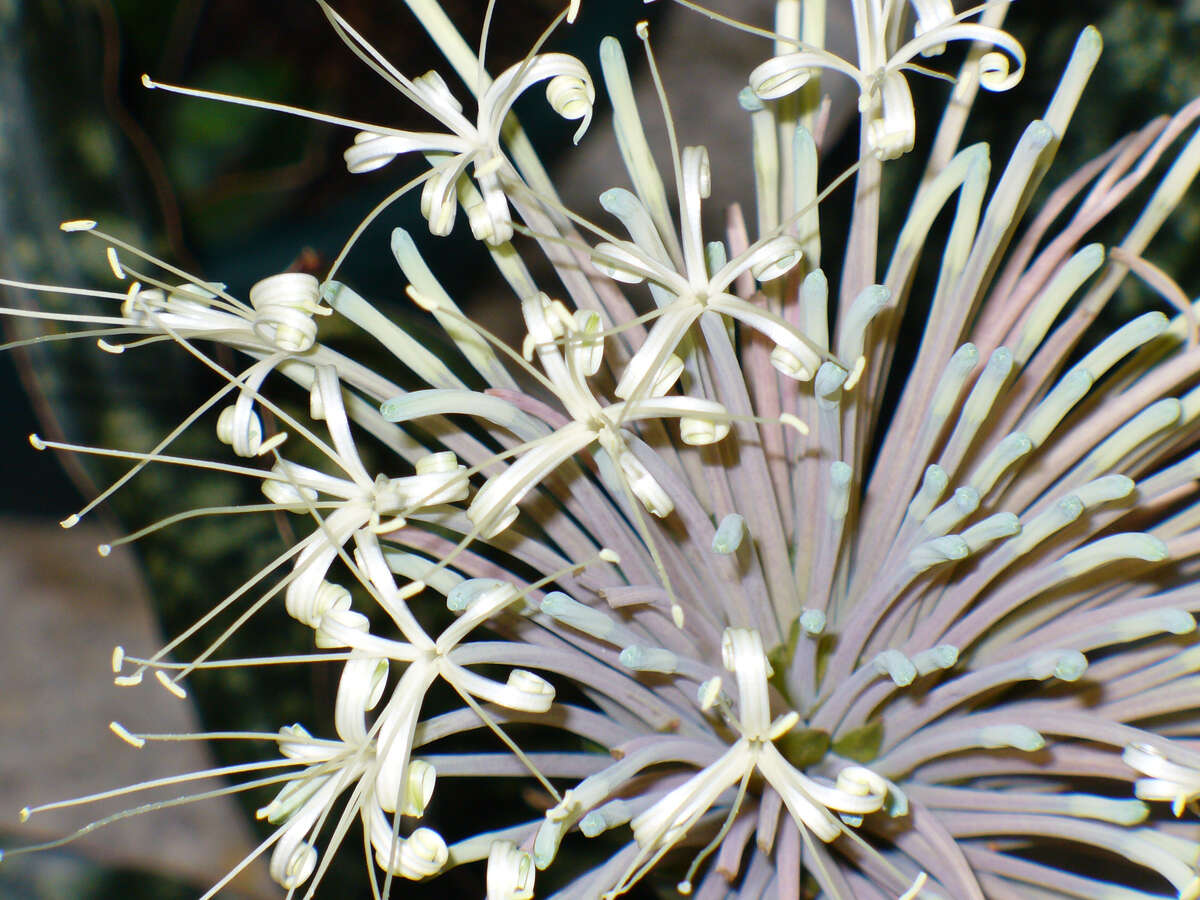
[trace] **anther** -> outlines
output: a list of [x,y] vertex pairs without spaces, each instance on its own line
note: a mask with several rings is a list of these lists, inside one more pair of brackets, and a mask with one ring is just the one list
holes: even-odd
[[178,699],[186,699],[187,693],[185,689],[176,682],[171,680],[163,670],[157,670],[155,675],[160,684],[170,693]]
[[141,749],[146,743],[145,739],[137,736],[131,733],[119,723],[112,720],[109,724],[109,728],[116,736],[136,749]]

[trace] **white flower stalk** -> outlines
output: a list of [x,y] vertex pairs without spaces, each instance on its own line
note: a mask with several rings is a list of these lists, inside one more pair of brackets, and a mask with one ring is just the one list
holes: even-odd
[[[118,256],[138,253],[82,221],[66,227],[103,238],[114,277],[138,279],[129,292],[76,291],[122,305],[114,316],[35,313],[130,353],[170,341],[223,378],[222,388],[148,451],[91,449],[34,438],[34,444],[133,460],[102,500],[150,464],[195,466],[257,482],[269,502],[180,512],[119,541],[206,515],[287,511],[301,527],[272,562],[153,656],[113,655],[117,683],[134,687],[149,670],[177,697],[194,669],[262,665],[340,665],[330,740],[289,725],[276,734],[217,735],[270,742],[266,761],[222,770],[278,792],[263,810],[272,875],[292,896],[339,895],[328,861],[359,819],[374,897],[399,894],[393,884],[470,868],[489,900],[530,900],[552,883],[562,900],[614,900],[644,884],[705,898],[968,900],[1200,898],[1198,718],[1200,526],[1198,309],[1153,258],[1153,239],[1200,173],[1200,102],[1152,123],[1054,188],[1041,215],[1027,214],[1101,50],[1097,32],[1083,32],[1043,118],[1031,122],[994,176],[988,146],[957,147],[977,87],[1010,88],[1022,73],[1024,52],[1000,27],[1004,4],[956,14],[944,0],[914,0],[909,40],[905,5],[851,0],[859,58],[849,63],[824,49],[824,3],[778,3],[774,25],[735,26],[774,39],[776,56],[755,70],[741,99],[753,139],[757,222],[731,209],[722,240],[705,243],[699,212],[712,180],[707,151],[669,138],[677,215],[644,132],[620,45],[605,39],[599,55],[627,180],[600,197],[629,239],[619,238],[564,207],[511,110],[517,95],[542,82],[559,114],[589,123],[593,82],[580,61],[542,48],[492,80],[476,55],[433,0],[407,0],[479,104],[471,119],[439,76],[405,77],[327,6],[336,33],[387,82],[446,127],[442,135],[314,116],[361,132],[346,161],[361,172],[420,151],[431,167],[386,200],[422,186],[418,207],[436,237],[450,232],[460,205],[521,311],[527,339],[514,349],[463,311],[403,229],[391,233],[399,288],[448,338],[440,351],[334,276],[359,227],[325,280],[285,273],[257,283],[248,302],[148,257],[168,276],[133,272]],[[918,57],[972,41],[922,179],[896,184],[890,159],[912,149],[918,117],[906,80]],[[842,71],[860,84],[861,158],[849,172],[830,172],[823,160],[818,70]],[[230,633],[282,610],[319,652],[262,659],[224,658]],[[1114,327],[1099,314],[1127,276],[1143,279],[1167,304]],[[332,312],[374,337],[383,361],[359,362],[325,343],[316,318]],[[530,803],[483,827],[467,816],[497,778],[524,778]],[[184,429],[204,419],[238,463],[166,454]],[[830,234],[824,200],[854,175],[850,231]],[[1111,212],[1142,202],[1113,248],[1097,242]],[[895,235],[881,227],[881,196],[907,210]],[[230,373],[206,349],[217,342],[250,360]],[[644,25],[638,27],[663,111],[670,109]],[[167,737],[114,725],[114,733],[139,749]],[[557,279],[543,284],[523,252],[543,253]],[[822,248],[846,249],[840,270],[822,259]],[[405,388],[375,371],[401,363]],[[900,344],[912,345],[912,365],[894,365]],[[29,809],[27,816],[109,794]]]
[[[961,41],[983,42],[1002,49],[983,54],[977,63],[980,86],[992,91],[1005,91],[1016,85],[1022,77],[1026,57],[1020,44],[1001,29],[967,21],[981,10],[977,7],[956,15],[948,0],[909,0],[916,15],[912,37],[905,42],[902,29],[907,11],[904,3],[873,0],[851,0],[858,54],[856,65],[822,48],[802,46],[797,52],[781,54],[758,66],[750,75],[750,87],[761,100],[776,100],[802,88],[819,68],[839,72],[857,81],[860,91],[858,104],[866,145],[881,159],[894,159],[913,149],[917,124],[913,101],[904,72],[916,69],[915,58],[942,55],[948,42]],[[1009,56],[1017,62],[1016,70],[1010,66]]]

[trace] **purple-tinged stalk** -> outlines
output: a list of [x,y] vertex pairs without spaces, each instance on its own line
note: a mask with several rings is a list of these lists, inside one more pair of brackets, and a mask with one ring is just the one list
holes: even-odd
[[[681,895],[850,900],[1200,897],[1200,825],[1182,816],[1200,799],[1197,624],[1200,535],[1196,314],[1184,291],[1144,255],[1200,168],[1199,104],[1152,123],[1061,183],[1034,217],[1028,213],[1101,49],[1097,32],[1084,30],[1044,116],[1028,125],[995,179],[987,145],[957,148],[977,88],[1012,88],[1025,61],[997,3],[956,15],[946,0],[912,0],[912,39],[902,6],[851,0],[858,59],[844,60],[824,48],[825,4],[781,0],[773,29],[720,20],[774,42],[740,97],[753,137],[756,222],[731,209],[722,239],[705,241],[700,211],[714,178],[707,151],[669,137],[671,169],[664,177],[650,151],[620,44],[602,42],[601,71],[628,180],[599,198],[616,223],[603,228],[566,209],[510,110],[521,92],[543,82],[553,109],[587,128],[596,91],[579,60],[540,48],[493,80],[433,0],[407,0],[478,104],[473,118],[437,73],[407,78],[324,3],[334,30],[368,66],[444,126],[446,134],[416,133],[183,88],[176,92],[299,113],[357,131],[345,162],[356,173],[420,152],[430,166],[379,207],[421,187],[420,208],[434,236],[450,232],[460,205],[520,308],[528,335],[516,350],[462,312],[402,229],[390,243],[411,300],[442,326],[458,355],[440,359],[345,283],[305,276],[273,275],[251,289],[249,304],[160,263],[164,277],[133,272],[117,255],[139,252],[81,222],[66,225],[104,240],[116,276],[137,278],[113,316],[84,319],[109,351],[169,338],[224,377],[226,386],[148,453],[70,447],[154,464],[194,464],[259,480],[269,504],[180,514],[286,511],[312,527],[275,561],[151,658],[113,656],[117,683],[133,686],[149,670],[173,693],[194,668],[267,664],[341,664],[333,740],[287,725],[276,735],[212,735],[274,743],[279,757],[222,773],[282,787],[259,815],[276,829],[258,849],[289,896],[312,896],[357,816],[368,845],[376,895],[464,864],[485,863],[488,900],[532,898],[538,870],[574,864],[563,842],[606,841],[605,862],[572,874],[554,897],[610,900],[669,870]],[[525,777],[544,805],[494,832],[447,836],[421,823],[426,810],[459,781]],[[906,79],[955,40],[970,44],[919,184],[888,185],[889,161],[912,150],[919,118]],[[312,630],[318,653],[260,660],[219,659],[223,638],[281,595],[286,612]],[[859,85],[861,161],[842,175],[821,171],[822,69]],[[428,387],[410,392],[319,342],[315,314],[356,322]],[[1147,312],[1093,342],[1084,339],[1130,272],[1159,292],[1175,313]],[[243,466],[166,456],[179,431],[208,415]],[[1157,185],[1125,238],[1112,248],[1086,242],[1091,231],[1143,184]],[[821,233],[822,200],[852,177],[853,215],[847,236]],[[882,188],[912,197],[894,247],[880,240]],[[911,370],[893,364],[910,304],[926,313]],[[189,663],[169,661],[180,640],[223,619],[231,624]],[[307,417],[265,396],[274,372],[310,393]],[[231,345],[253,360],[242,372],[225,372],[196,341]],[[516,239],[554,264],[559,284],[539,286],[517,250]],[[370,472],[357,448],[367,434],[396,457],[388,472]],[[524,751],[514,736],[530,723],[561,735],[555,748]],[[425,695],[440,680],[462,704],[429,716]],[[457,618],[435,634],[421,623],[438,595]],[[457,752],[438,742],[487,731],[493,749]],[[638,29],[663,110],[670,114],[644,23]],[[113,725],[129,744],[206,737],[141,734]],[[933,285],[917,281],[919,261],[938,263]],[[288,429],[267,437],[259,407]],[[845,255],[839,274],[821,262],[831,248]]]

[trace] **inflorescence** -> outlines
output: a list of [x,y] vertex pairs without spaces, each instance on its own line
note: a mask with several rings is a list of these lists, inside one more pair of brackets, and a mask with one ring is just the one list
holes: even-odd
[[[223,378],[222,388],[149,451],[107,450],[32,439],[33,445],[130,459],[131,471],[63,525],[68,528],[147,465],[192,465],[258,482],[265,504],[182,514],[124,539],[203,513],[286,512],[298,535],[282,554],[153,656],[113,655],[116,683],[134,687],[149,673],[178,697],[196,668],[267,663],[340,667],[332,736],[287,723],[276,733],[213,736],[267,744],[262,763],[171,779],[174,785],[223,773],[278,792],[257,814],[274,830],[258,849],[288,896],[313,896],[333,854],[359,818],[377,894],[477,862],[490,900],[533,898],[538,871],[575,864],[568,843],[601,841],[601,863],[568,874],[555,897],[612,900],[641,880],[670,878],[681,895],[856,900],[1200,897],[1200,714],[1197,705],[1200,544],[1197,313],[1184,292],[1144,254],[1200,168],[1200,102],[1148,125],[1054,188],[1036,216],[1029,211],[1100,52],[1100,35],[1085,29],[1043,117],[1029,124],[995,178],[988,145],[957,146],[977,89],[1008,90],[1021,79],[1025,51],[1002,27],[1004,2],[955,13],[948,0],[851,0],[858,57],[845,60],[825,48],[824,3],[781,1],[773,25],[732,23],[765,47],[740,96],[753,142],[754,170],[753,218],[731,208],[724,234],[704,235],[700,210],[715,174],[704,146],[680,146],[668,116],[670,166],[660,170],[646,138],[621,44],[603,40],[599,67],[628,179],[599,198],[610,219],[598,225],[565,208],[511,109],[535,85],[581,139],[592,120],[598,85],[581,60],[541,46],[580,11],[572,2],[519,62],[493,78],[432,0],[406,0],[462,82],[404,74],[321,0],[335,35],[440,129],[420,133],[142,79],[147,87],[307,116],[354,131],[344,158],[350,172],[370,172],[412,155],[426,162],[369,217],[414,193],[434,239],[454,229],[459,210],[512,292],[526,332],[514,348],[462,312],[401,228],[390,245],[413,306],[442,327],[453,353],[435,353],[335,275],[359,228],[324,280],[300,273],[268,274],[241,300],[79,220],[62,227],[100,241],[123,291],[87,293],[114,302],[112,315],[32,314],[77,324],[114,354],[169,340]],[[524,777],[541,801],[496,832],[444,835],[422,819],[443,792],[500,777]],[[312,634],[316,652],[283,659],[223,659],[223,636],[279,603]],[[844,174],[823,170],[823,78],[849,77],[859,86],[860,161]],[[942,120],[915,109],[908,81],[957,41],[966,49]],[[1096,338],[1098,314],[1131,273],[1168,303]],[[320,320],[332,315],[355,322],[395,359],[372,369],[320,341]],[[184,429],[206,421],[237,460],[171,457],[170,444]],[[1128,234],[1112,248],[1085,241],[1141,185],[1153,187]],[[910,152],[921,128],[933,137],[925,175],[913,186],[889,182],[890,161]],[[848,234],[821,229],[824,198],[844,185],[854,198]],[[881,190],[908,204],[898,236],[880,238]],[[187,662],[174,661],[182,642],[225,622],[223,634]],[[555,748],[522,749],[518,737],[530,723],[560,737]],[[209,737],[147,734],[112,724],[128,745]],[[554,266],[554,283],[538,283],[521,254],[540,254]],[[431,714],[425,695],[441,682],[460,702]],[[477,731],[491,748],[464,752],[438,744]],[[219,365],[213,344],[240,350],[244,369]],[[912,367],[894,361],[918,317]],[[637,31],[661,95],[649,27]],[[933,285],[916,275],[922,260],[938,270]]]

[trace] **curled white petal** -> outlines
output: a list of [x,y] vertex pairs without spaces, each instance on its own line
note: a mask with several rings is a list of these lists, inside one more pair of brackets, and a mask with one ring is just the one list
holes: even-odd
[[423,815],[433,795],[436,782],[436,770],[434,766],[422,760],[413,760],[409,765],[404,791],[402,814],[406,816],[419,817]]
[[306,273],[282,273],[259,281],[249,290],[249,299],[256,312],[253,324],[254,331],[264,341],[290,353],[302,353],[311,348],[315,341],[317,326],[312,317],[321,309],[319,285],[315,277]]
[[590,122],[595,96],[594,87],[586,67],[575,57],[561,53],[543,53],[513,65],[497,76],[480,101],[479,112],[479,129],[498,140],[503,121],[516,99],[532,85],[548,80],[547,98],[555,112],[567,119],[582,121],[573,138],[576,143],[582,138]]
[[496,841],[491,845],[487,866],[487,889],[486,900],[531,900],[534,895],[534,886],[536,871],[532,856],[526,851],[518,849],[511,841]]
[[468,149],[467,143],[450,135],[409,133],[380,133],[365,131],[356,134],[353,144],[344,153],[348,171],[353,174],[369,172],[388,165],[396,156],[412,152],[437,150],[462,152]]
[[269,868],[271,876],[283,889],[292,890],[298,887],[308,879],[316,868],[318,856],[316,849],[311,844],[301,843],[294,845],[285,845],[280,841],[272,855]]
[[375,850],[376,863],[386,872],[414,881],[422,880],[439,872],[445,865],[449,857],[448,849],[440,834],[429,828],[418,828],[409,837],[393,840],[390,826],[380,812],[386,832],[381,829],[373,820],[371,830],[371,840]]

